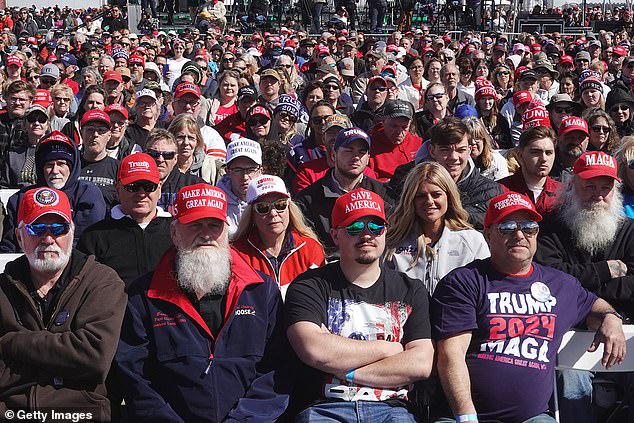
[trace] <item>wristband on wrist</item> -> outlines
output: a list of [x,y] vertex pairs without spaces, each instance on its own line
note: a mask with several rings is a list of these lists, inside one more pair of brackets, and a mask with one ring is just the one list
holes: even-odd
[[345,377],[346,381],[352,382],[354,377],[354,368],[347,373]]
[[475,414],[470,414],[466,415],[462,415],[456,416],[456,422],[459,423],[473,421],[477,422],[478,420],[477,415]]

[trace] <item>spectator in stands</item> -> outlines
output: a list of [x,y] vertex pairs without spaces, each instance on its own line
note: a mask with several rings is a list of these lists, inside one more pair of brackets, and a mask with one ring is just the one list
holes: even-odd
[[261,142],[269,137],[271,125],[272,110],[266,106],[258,103],[247,111],[246,116],[246,136],[251,139]]
[[7,159],[6,172],[2,177],[3,179],[2,185],[7,188],[21,188],[35,184],[37,180],[37,175],[35,161],[35,152],[39,141],[47,134],[49,127],[49,113],[47,109],[39,103],[33,103],[25,114],[24,124],[25,130],[22,140],[9,150]]
[[442,83],[432,82],[427,87],[425,94],[425,103],[422,110],[418,110],[415,114],[415,120],[417,133],[425,139],[429,139],[429,131],[433,125],[447,116],[451,113],[447,107],[449,99],[444,86]]
[[81,101],[76,114],[72,117],[68,118],[69,122],[65,124],[61,131],[63,133],[77,144],[81,144],[80,121],[86,111],[95,109],[104,110],[106,106],[106,94],[103,88],[97,85],[94,85],[87,88]]
[[284,145],[287,150],[291,148],[290,146],[301,143],[304,138],[300,126],[299,121],[301,114],[301,103],[290,95],[284,94],[280,96],[279,102],[274,111],[271,121],[271,125],[267,139],[278,142]]
[[360,104],[357,109],[350,117],[353,124],[367,132],[371,130],[382,115],[387,96],[388,84],[385,78],[379,75],[371,77],[368,81],[366,87],[365,98]]
[[454,113],[458,106],[464,104],[468,104],[475,107],[475,102],[473,96],[465,93],[464,91],[458,90],[459,77],[460,75],[458,68],[455,64],[449,63],[444,65],[440,72],[441,80],[443,83],[449,100],[447,106],[451,113]]
[[634,100],[627,92],[620,89],[615,89],[609,92],[605,105],[605,109],[613,120],[619,137],[634,135],[634,129],[633,116]]
[[[530,200],[521,194],[510,192],[493,198],[485,216],[485,236],[491,252],[491,259],[476,261],[449,274],[440,282],[432,298],[431,309],[434,337],[437,342],[438,356],[438,371],[450,408],[444,412],[437,411],[443,417],[435,422],[472,421],[526,421],[555,422],[554,418],[547,414],[552,394],[556,355],[563,336],[568,329],[583,321],[597,333],[588,350],[595,351],[600,343],[604,343],[606,353],[602,356],[602,364],[607,368],[622,362],[625,353],[622,323],[610,305],[582,287],[577,279],[560,271],[535,263],[533,259],[537,246],[537,236],[541,217]],[[509,329],[505,324],[518,315],[528,291],[532,292],[530,300],[548,304],[557,331],[529,332],[513,337],[506,334]],[[505,326],[500,333],[499,348],[489,348],[490,333],[500,327],[498,322],[504,322]],[[514,339],[522,345],[532,345],[530,352],[524,348],[512,350],[507,348]],[[524,308],[522,315],[535,320],[542,313]],[[527,382],[538,389],[530,396],[524,395]],[[500,298],[507,296],[512,299],[506,308]],[[525,360],[528,365],[515,364],[516,360]]]
[[560,182],[565,182],[572,172],[572,168],[577,160],[588,148],[589,139],[588,124],[584,119],[574,116],[564,117],[558,131],[558,139],[555,160],[550,176],[554,179]]
[[19,80],[10,84],[4,91],[4,96],[7,100],[6,109],[6,113],[0,113],[0,168],[4,169],[6,165],[5,161],[7,152],[11,146],[16,145],[21,138],[24,132],[23,119],[27,110],[28,110],[35,94],[35,89],[29,84],[23,81]]
[[380,263],[385,247],[386,218],[383,201],[379,194],[362,189],[356,189],[337,198],[332,211],[332,237],[341,254],[340,261],[306,272],[290,285],[286,295],[285,314],[288,325],[288,338],[297,356],[308,368],[298,376],[303,382],[296,399],[300,413],[295,421],[305,422],[328,418],[343,421],[393,420],[401,422],[414,422],[419,420],[408,408],[408,386],[414,382],[427,379],[431,373],[434,351],[429,328],[428,292],[420,283],[401,273],[386,269]]
[[[41,140],[35,152],[35,163],[37,175],[37,181],[35,185],[30,187],[49,187],[63,191],[68,197],[73,211],[74,235],[74,243],[76,243],[83,232],[87,227],[104,218],[106,213],[106,205],[100,191],[94,184],[79,180],[80,170],[80,157],[75,144],[59,131],[54,131]],[[15,229],[18,225],[19,207],[24,196],[29,187],[25,187],[10,197],[7,206],[7,212],[3,224],[3,237],[0,246],[0,251],[4,253],[12,253],[21,251],[16,239]]]
[[455,183],[445,168],[434,162],[424,162],[413,168],[406,179],[402,195],[392,214],[388,218],[389,223],[386,241],[386,261],[389,267],[404,273],[411,277],[422,281],[428,291],[433,293],[440,279],[455,268],[471,263],[474,259],[483,259],[489,256],[488,247],[481,233],[473,229],[468,222],[468,214],[462,207],[459,194]]
[[245,138],[238,138],[230,143],[227,147],[226,174],[222,176],[217,185],[221,189],[226,193],[228,205],[227,210],[228,231],[230,239],[233,239],[236,232],[242,215],[247,206],[246,198],[248,186],[251,180],[262,174],[262,150],[260,144],[255,141]]
[[332,105],[326,100],[319,100],[311,109],[309,115],[309,122],[307,130],[307,135],[303,141],[293,146],[289,151],[289,166],[292,171],[296,173],[299,166],[303,163],[323,157],[325,154],[324,134],[325,122],[328,117],[333,115],[337,112]]
[[104,383],[114,356],[125,309],[125,295],[123,282],[112,269],[73,249],[75,226],[73,222],[71,205],[64,192],[48,187],[39,187],[25,191],[21,197],[15,230],[15,239],[24,255],[7,264],[0,278],[0,283],[5,287],[0,294],[1,344],[4,370],[0,382],[3,393],[3,406],[18,409],[38,408],[51,409],[60,407],[67,409],[78,407],[92,414],[91,420],[98,422],[111,421],[110,406]]
[[[535,260],[542,264],[567,272],[579,280],[584,287],[609,302],[618,310],[630,316],[634,297],[634,278],[630,269],[634,260],[631,252],[634,247],[634,222],[623,216],[623,202],[618,175],[616,159],[602,152],[593,151],[585,153],[575,162],[572,175],[561,192],[558,213],[542,222]],[[591,377],[589,372],[562,372],[563,384],[561,407],[562,417],[566,416],[566,421],[589,421],[582,413],[592,413],[590,408],[592,393]]]
[[128,287],[133,281],[156,268],[160,258],[172,244],[170,233],[171,215],[157,205],[161,194],[159,171],[154,160],[146,154],[140,153],[124,157],[117,175],[116,194],[119,204],[114,206],[109,216],[86,229],[76,248],[86,254],[94,255],[99,262],[113,268]]
[[324,252],[316,234],[305,222],[301,210],[291,199],[283,180],[277,176],[261,175],[250,182],[247,191],[247,207],[243,213],[232,245],[239,255],[253,268],[270,276],[278,285],[284,298],[289,285],[294,279],[308,269],[324,266]]
[[138,145],[144,149],[147,137],[151,130],[155,128],[159,117],[159,109],[155,92],[148,89],[144,89],[135,93],[135,101],[136,117],[135,122],[130,124],[127,128],[125,134],[133,143]]
[[387,57],[384,51],[380,50],[370,50],[365,55],[367,71],[357,76],[352,83],[351,96],[354,104],[359,104],[361,101],[364,94],[366,94],[368,82],[373,77],[380,76],[382,69],[387,63]]
[[587,111],[584,115],[584,119],[588,123],[589,131],[589,138],[588,151],[602,151],[608,154],[612,154],[616,149],[620,141],[620,136],[614,128],[616,128],[615,124],[610,115],[600,108],[595,108]]
[[509,175],[507,160],[497,151],[492,148],[492,139],[481,121],[475,117],[468,117],[462,119],[469,130],[471,141],[471,157],[477,169],[483,176],[496,181],[501,179]]
[[327,256],[333,255],[336,251],[336,247],[331,237],[331,227],[330,217],[336,200],[342,195],[355,189],[360,188],[374,192],[383,198],[387,197],[384,185],[372,178],[365,176],[364,172],[368,165],[370,157],[371,140],[368,134],[359,128],[341,129],[334,142],[334,167],[327,171],[326,175],[299,193],[295,199],[307,220],[314,228],[325,248]]
[[378,123],[371,131],[372,145],[370,151],[369,167],[376,173],[378,181],[385,181],[391,178],[396,168],[400,165],[413,160],[422,143],[422,139],[411,134],[409,129],[413,119],[414,110],[410,102],[400,100],[394,100],[385,104],[382,122]]
[[64,126],[74,114],[70,110],[72,102],[73,104],[74,95],[71,88],[65,84],[56,84],[49,90],[52,97],[53,112],[53,116],[51,119],[51,131],[56,130],[61,130]]
[[260,75],[260,80],[259,84],[260,94],[259,101],[273,110],[278,104],[280,94],[284,93],[281,89],[282,78],[276,69],[265,69]]
[[247,111],[256,104],[257,98],[257,92],[254,87],[248,86],[239,88],[237,96],[237,112],[228,116],[215,126],[216,131],[221,135],[227,145],[230,141],[230,136],[233,134],[237,134],[241,136],[246,136],[246,120],[245,120]]
[[581,105],[584,111],[593,108],[598,108],[605,109],[605,98],[603,92],[603,86],[600,80],[592,76],[590,76],[581,81],[580,80],[579,90],[581,94]]
[[128,120],[129,114],[127,109],[123,106],[117,103],[106,106],[104,110],[109,116],[111,123],[111,134],[106,149],[108,155],[114,159],[121,160],[128,155],[134,152],[139,152],[143,150],[138,145],[133,143],[125,134],[128,124]]
[[[171,226],[171,235],[174,245],[161,259],[156,269],[131,285],[129,289],[128,308],[116,357],[126,404],[131,420],[145,419],[178,421],[227,420],[252,420],[275,421],[287,407],[292,378],[292,364],[282,322],[277,320],[281,303],[279,289],[270,277],[253,269],[228,247],[227,196],[219,189],[203,183],[181,189],[178,195],[175,219]],[[153,325],[157,314],[169,319],[178,314],[178,324]],[[201,273],[201,269],[215,270]],[[185,308],[176,304],[188,304]],[[173,354],[175,348],[180,352]]]
[[538,213],[544,216],[554,212],[560,184],[549,176],[555,160],[555,144],[556,136],[553,130],[545,126],[536,126],[525,131],[520,137],[516,158],[520,165],[519,169],[512,175],[498,181],[507,190],[523,194],[533,202]]
[[564,93],[560,94],[556,94],[552,96],[550,101],[546,108],[549,113],[549,116],[552,128],[559,128],[564,117],[571,116],[576,116],[580,117],[582,110],[581,105],[577,102],[573,101],[570,95]]

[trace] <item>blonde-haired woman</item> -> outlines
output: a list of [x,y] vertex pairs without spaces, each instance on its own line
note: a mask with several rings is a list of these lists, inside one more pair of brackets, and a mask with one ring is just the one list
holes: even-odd
[[315,233],[307,224],[300,209],[291,199],[282,178],[270,175],[261,175],[250,182],[247,191],[247,206],[242,215],[232,244],[235,250],[254,269],[264,272],[276,281],[284,298],[288,285],[300,274],[311,268],[319,267],[325,264],[324,250]]
[[509,175],[507,160],[497,151],[492,148],[492,140],[491,136],[480,119],[473,117],[462,119],[471,134],[471,157],[474,163],[482,175],[488,178],[496,181]]
[[622,189],[624,209],[624,214],[629,218],[634,218],[634,136],[626,136],[621,139],[621,144],[615,154],[617,160],[619,175],[623,183]]
[[489,250],[483,235],[472,228],[468,222],[468,214],[462,207],[458,190],[452,178],[443,166],[435,162],[425,162],[418,165],[411,171],[406,179],[400,201],[388,219],[387,245],[385,260],[389,266],[423,282],[431,295],[441,278],[454,269],[465,265],[475,260],[489,257]]
[[173,119],[168,129],[174,136],[177,142],[177,162],[176,167],[183,173],[189,173],[201,177],[204,181],[215,185],[218,180],[223,174],[221,170],[223,165],[222,161],[212,156],[206,154],[204,141],[198,124],[195,118],[189,114],[180,114]]
[[210,116],[207,121],[212,123],[214,127],[227,117],[237,112],[237,95],[239,88],[239,83],[241,76],[238,71],[231,69],[223,72],[218,76],[218,89],[216,95],[211,101],[209,112]]

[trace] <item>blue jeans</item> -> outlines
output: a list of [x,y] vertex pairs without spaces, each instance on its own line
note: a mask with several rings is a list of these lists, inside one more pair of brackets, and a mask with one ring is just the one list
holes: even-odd
[[295,423],[332,423],[336,422],[347,423],[351,423],[355,422],[360,423],[368,422],[377,423],[417,423],[421,421],[404,407],[392,406],[384,402],[364,401],[356,401],[352,402],[341,401],[319,404],[308,408],[297,415],[295,419]]
[[[554,423],[557,421],[548,414],[544,413],[526,420],[522,423]],[[436,419],[434,423],[455,423],[455,419],[447,418]]]
[[592,380],[594,376],[592,372],[580,370],[563,370],[558,372],[560,385],[558,402],[559,400],[560,419],[562,423],[591,423],[595,421],[593,414],[592,396],[593,392]]
[[313,6],[312,12],[313,16],[312,31],[315,33],[320,33],[321,31],[321,17],[323,10],[323,9],[326,4],[327,3],[315,3]]

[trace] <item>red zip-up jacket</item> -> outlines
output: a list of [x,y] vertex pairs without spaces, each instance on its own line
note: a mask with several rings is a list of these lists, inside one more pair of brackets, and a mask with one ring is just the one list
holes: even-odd
[[519,170],[514,174],[497,181],[501,185],[505,192],[514,191],[528,196],[535,205],[537,210],[542,216],[545,215],[550,214],[556,210],[557,194],[561,184],[548,176],[547,178],[542,193],[535,202],[534,193],[528,188],[524,179],[522,172]]
[[396,168],[401,165],[414,160],[417,150],[422,146],[422,139],[413,135],[408,132],[403,141],[399,144],[395,144],[385,136],[383,123],[379,123],[370,131],[371,141],[370,156],[369,167],[375,171],[377,175],[377,180],[384,182],[390,179],[393,175]]

